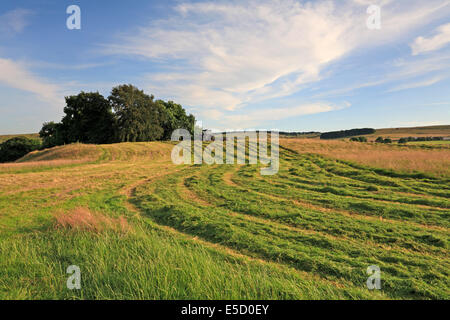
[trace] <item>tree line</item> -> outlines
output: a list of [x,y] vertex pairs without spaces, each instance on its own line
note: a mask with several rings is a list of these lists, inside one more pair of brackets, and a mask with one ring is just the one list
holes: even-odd
[[37,139],[32,139],[25,137],[14,137],[0,144],[0,163],[7,162],[11,162],[19,159],[30,152],[37,150],[41,148],[41,142]]
[[353,136],[357,136],[375,133],[375,129],[371,128],[364,128],[360,129],[353,129],[347,130],[335,131],[323,133],[320,135],[320,139],[333,139],[349,137]]
[[125,142],[138,142],[164,140],[169,140],[173,131],[180,128],[186,129],[193,134],[195,119],[194,115],[188,114],[182,106],[172,101],[155,100],[154,96],[148,94],[132,85],[120,85],[112,89],[110,96],[106,98],[97,92],[82,92],[77,95],[66,97],[66,104],[63,117],[60,123],[50,122],[45,122],[39,133],[42,140],[42,147],[47,148],[76,142],[92,144],[103,144]]

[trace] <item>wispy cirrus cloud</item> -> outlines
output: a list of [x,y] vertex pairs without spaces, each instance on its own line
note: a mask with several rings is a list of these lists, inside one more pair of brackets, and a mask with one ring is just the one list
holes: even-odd
[[430,86],[435,84],[443,80],[445,78],[441,76],[437,76],[435,77],[415,82],[411,82],[394,87],[386,92],[394,92],[404,90],[417,88]]
[[32,11],[25,9],[21,8],[9,11],[0,15],[0,35],[6,36],[16,34],[22,32],[29,24],[29,18],[33,13]]
[[56,105],[60,105],[63,100],[62,88],[58,85],[51,83],[45,79],[42,78],[35,75],[31,72],[21,63],[8,59],[0,58],[0,83],[6,86],[35,94],[39,98],[52,104]]

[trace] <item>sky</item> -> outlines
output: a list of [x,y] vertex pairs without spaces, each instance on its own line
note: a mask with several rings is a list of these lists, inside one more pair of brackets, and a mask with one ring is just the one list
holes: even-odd
[[[9,134],[38,132],[45,121],[59,121],[63,115],[64,97],[77,94],[81,91],[99,92],[107,98],[113,86],[132,83],[158,99],[171,100],[181,104],[207,128],[215,130],[258,129],[276,129],[286,131],[327,131],[365,127],[382,128],[450,124],[450,0],[364,0],[314,1],[286,0],[232,1],[66,0],[1,0],[0,5],[0,134]],[[67,7],[77,5],[80,9],[81,29],[69,29]],[[369,8],[371,4],[379,7],[379,17]]]

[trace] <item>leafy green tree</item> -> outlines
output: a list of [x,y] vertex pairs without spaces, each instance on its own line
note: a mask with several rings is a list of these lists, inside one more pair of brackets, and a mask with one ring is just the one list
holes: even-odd
[[399,144],[403,144],[407,143],[408,139],[407,141],[407,138],[400,138],[398,141]]
[[88,93],[82,92],[75,96],[66,97],[66,106],[64,110],[65,115],[62,120],[62,124],[61,131],[65,132],[64,142],[69,143],[75,142],[92,143],[97,144],[113,142],[115,120],[112,111],[110,103],[102,95],[97,92],[93,93]]
[[118,141],[125,142],[153,141],[162,139],[164,132],[163,126],[166,120],[166,113],[162,105],[155,102],[153,95],[149,96],[139,89],[132,85],[121,85],[112,89],[111,95],[108,98],[115,112],[117,126],[116,131]]
[[16,137],[6,141],[0,145],[0,162],[11,162],[19,159],[27,154],[40,148],[42,143],[36,139],[31,139],[24,137]]
[[392,143],[392,140],[389,138],[385,138],[383,141],[383,143]]
[[157,100],[156,103],[162,106],[166,114],[166,118],[163,124],[164,134],[162,139],[170,140],[173,131],[177,129],[185,129],[189,131],[193,136],[194,132],[195,118],[193,115],[187,115],[186,110],[182,106],[171,101],[166,102],[161,100]]
[[49,122],[45,122],[47,123],[44,123],[42,128],[39,133],[40,136],[42,140],[42,147],[45,148],[50,148],[56,146],[61,145],[65,143],[64,139],[65,135],[65,132],[63,131],[63,127],[61,123]]
[[385,140],[381,137],[376,137],[378,138],[374,141],[378,143],[383,143],[384,141]]

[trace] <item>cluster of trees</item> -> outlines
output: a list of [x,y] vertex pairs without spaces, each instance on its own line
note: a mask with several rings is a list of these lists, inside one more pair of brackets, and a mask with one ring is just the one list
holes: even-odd
[[14,137],[0,144],[0,162],[11,162],[21,158],[30,152],[37,150],[41,148],[41,142],[36,139],[31,139],[24,137]]
[[349,139],[351,140],[349,141],[362,142],[367,142],[367,138],[365,137],[353,137]]
[[389,138],[384,138],[380,136],[381,137],[376,137],[378,138],[374,141],[377,143],[392,143],[392,140]]
[[445,139],[442,137],[402,137],[404,138],[400,138],[398,142],[399,143],[401,144],[413,141],[441,141]]
[[355,129],[336,131],[323,133],[320,135],[320,139],[334,139],[341,138],[371,134],[375,133],[375,129],[369,128],[364,128],[360,129]]
[[321,133],[312,131],[310,132],[290,132],[280,131],[279,134],[281,136],[294,137],[298,137],[310,135],[318,135]]
[[63,110],[65,114],[60,123],[46,122],[39,133],[42,139],[44,148],[76,142],[98,144],[125,142],[137,142],[161,140],[168,140],[175,129],[183,128],[189,130],[193,134],[195,119],[194,115],[188,115],[182,106],[171,101],[155,100],[153,95],[148,95],[133,85],[121,85],[113,88],[110,95],[107,99],[97,92],[82,92],[75,96],[66,97],[66,106]]

